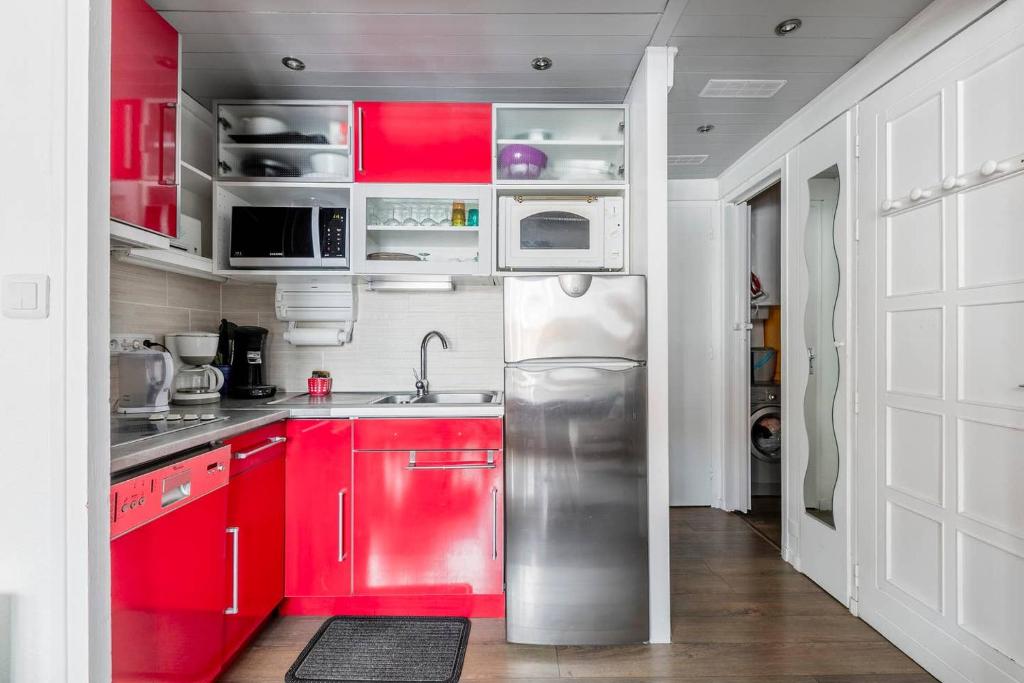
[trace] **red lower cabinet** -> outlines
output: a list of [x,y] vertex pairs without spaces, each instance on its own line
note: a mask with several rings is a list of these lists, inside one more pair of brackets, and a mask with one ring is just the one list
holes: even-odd
[[225,612],[225,660],[230,659],[280,603],[284,596],[285,445],[282,439],[284,428],[280,425],[281,436],[269,435],[263,443],[243,450],[233,450],[232,475],[230,482],[227,530],[228,584],[228,606]]
[[286,497],[286,537],[285,568],[286,594],[290,597],[328,597],[351,595],[351,544],[353,492],[351,482],[351,421],[335,419],[315,420],[294,419],[287,422]]
[[221,666],[225,595],[224,591],[225,529],[228,490],[223,486],[144,525],[111,541],[112,679],[117,683],[147,683],[155,680],[181,683],[202,683],[214,680]]
[[355,506],[353,515],[357,522],[353,542],[353,586],[356,595],[454,595],[501,594],[503,586],[503,555],[501,451],[360,451],[354,455]]

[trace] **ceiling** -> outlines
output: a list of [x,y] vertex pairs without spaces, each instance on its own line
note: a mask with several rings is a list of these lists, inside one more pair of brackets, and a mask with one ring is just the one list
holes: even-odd
[[[148,0],[183,35],[183,88],[206,105],[215,98],[240,98],[491,101],[496,102],[621,102],[647,45],[673,45],[679,48],[669,107],[669,154],[708,154],[707,162],[698,166],[669,166],[670,178],[714,177],[930,2],[922,0]],[[702,99],[697,94],[711,78],[785,78],[788,84],[772,99]],[[772,31],[778,22],[797,15],[805,24],[796,34],[779,39]],[[530,59],[540,54],[553,58],[555,67],[542,73],[529,68]],[[288,54],[302,58],[307,68],[299,73],[285,69],[279,60]],[[707,122],[716,126],[710,134],[697,135],[696,127]]]

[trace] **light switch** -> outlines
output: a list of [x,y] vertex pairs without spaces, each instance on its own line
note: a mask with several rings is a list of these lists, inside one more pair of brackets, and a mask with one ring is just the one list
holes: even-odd
[[44,318],[48,317],[49,280],[48,276],[39,274],[16,274],[3,276],[2,293],[2,308],[4,316],[10,318]]

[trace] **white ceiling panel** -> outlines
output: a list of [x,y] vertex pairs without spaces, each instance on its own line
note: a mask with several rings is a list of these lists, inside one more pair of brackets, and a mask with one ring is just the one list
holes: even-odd
[[[709,154],[701,166],[671,166],[670,178],[713,178],[929,3],[923,0],[149,0],[183,35],[183,88],[206,105],[215,99],[269,98],[508,102],[621,102],[648,44],[677,45],[676,82],[669,100],[669,148],[672,154]],[[788,82],[775,97],[763,100],[699,98],[698,93],[709,79],[784,79]],[[779,20],[798,16],[804,23],[797,33],[780,39],[772,33]],[[555,68],[542,73],[530,69],[531,57],[551,56]],[[279,60],[289,55],[301,58],[308,68],[300,73],[286,70]],[[712,134],[698,135],[695,129],[706,122],[716,126]]]
[[[673,36],[707,37],[712,36],[737,37],[760,37],[776,39],[774,28],[779,22],[789,18],[784,14],[763,16],[755,15],[684,15],[673,32]],[[801,18],[803,23],[798,34],[788,38],[804,40],[810,38],[885,38],[905,23],[905,18],[897,17],[824,17],[810,16]]]
[[187,55],[186,66],[188,70],[217,69],[240,70],[252,73],[301,78],[312,72],[339,72],[371,74],[378,72],[430,73],[440,76],[462,73],[483,73],[517,75],[530,77],[538,87],[557,85],[544,80],[582,71],[606,71],[608,79],[620,84],[624,78],[628,82],[637,65],[636,57],[629,55],[567,55],[559,57],[558,68],[545,72],[538,72],[529,67],[530,58],[517,55],[479,55],[472,59],[457,55],[413,56],[409,55],[391,56],[337,54],[301,55],[306,67],[305,71],[297,73],[282,68],[280,53],[196,53]]
[[265,11],[299,13],[320,12],[367,14],[506,14],[511,10],[525,14],[571,13],[601,14],[606,13],[643,13],[660,14],[665,6],[665,0],[513,0],[396,0],[153,0],[148,4],[159,10],[256,12]]
[[650,36],[660,17],[656,14],[503,14],[401,14],[397,15],[329,13],[162,11],[164,18],[182,33],[299,34],[326,34],[339,36],[352,35],[378,35],[384,41],[406,36],[430,35],[442,40],[447,36],[516,35],[643,35]]
[[860,60],[856,56],[796,56],[734,55],[716,56],[694,55],[678,55],[675,61],[675,70],[677,75],[684,72],[703,73],[715,73],[717,77],[733,77],[729,74],[740,74],[744,76],[753,73],[769,74],[775,77],[795,74],[818,73],[839,74],[844,73]]
[[696,15],[735,15],[742,16],[757,15],[761,16],[778,14],[797,17],[819,16],[846,17],[851,16],[874,17],[901,17],[905,20],[917,14],[931,0],[690,0],[683,14]]
[[624,35],[602,36],[598,40],[591,36],[554,36],[538,35],[516,36],[482,36],[472,35],[441,39],[430,35],[404,36],[400,41],[390,40],[387,36],[373,35],[249,34],[187,33],[183,35],[183,51],[187,53],[210,52],[214,53],[259,52],[279,54],[358,54],[388,56],[401,55],[454,55],[471,56],[511,54],[532,57],[541,54],[552,56],[588,54],[629,54],[637,61],[650,40],[648,35]]

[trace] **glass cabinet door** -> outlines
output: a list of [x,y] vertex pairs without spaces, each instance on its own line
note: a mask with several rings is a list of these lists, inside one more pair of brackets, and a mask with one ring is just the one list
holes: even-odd
[[626,109],[620,106],[530,107],[495,105],[495,183],[536,183],[597,185],[626,182]]
[[332,102],[310,103],[270,101],[219,102],[216,107],[219,131],[217,169],[217,178],[224,180],[258,179],[262,181],[323,182],[349,182],[352,178],[351,145],[351,102]]
[[492,224],[490,186],[430,185],[390,185],[356,184],[355,247],[358,272],[391,274],[486,275],[491,271],[490,239]]

